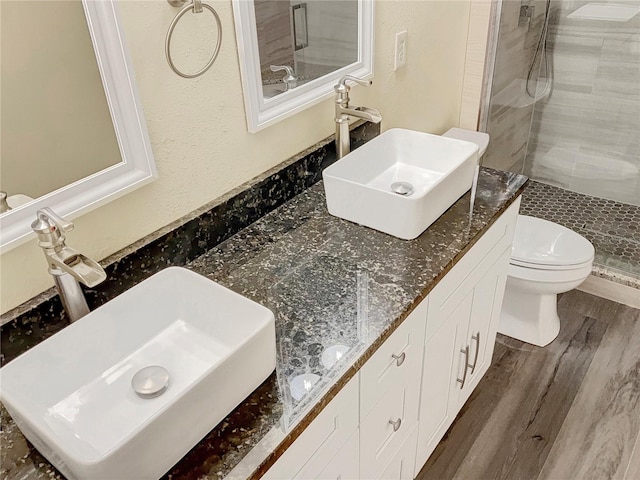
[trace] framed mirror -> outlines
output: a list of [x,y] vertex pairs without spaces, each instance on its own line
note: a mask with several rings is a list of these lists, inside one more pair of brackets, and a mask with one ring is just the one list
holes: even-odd
[[36,217],[36,209],[50,207],[61,216],[71,219],[144,185],[157,177],[155,165],[144,117],[123,38],[114,0],[38,0],[27,2],[1,2],[2,63],[1,67],[2,123],[0,189],[6,193],[9,209],[0,213],[0,249],[4,252],[32,238],[30,224]]
[[374,23],[374,0],[233,0],[233,7],[248,129],[251,134],[334,95],[333,87],[341,76],[348,74],[360,77],[368,77],[373,73]]

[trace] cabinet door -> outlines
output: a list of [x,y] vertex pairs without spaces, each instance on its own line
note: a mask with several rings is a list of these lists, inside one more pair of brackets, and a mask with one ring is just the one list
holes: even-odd
[[478,282],[473,291],[473,301],[467,334],[467,345],[469,345],[469,360],[466,384],[459,397],[460,407],[467,400],[471,393],[490,366],[495,343],[496,329],[502,305],[506,281],[510,253],[510,249],[504,253]]
[[503,298],[510,253],[510,246],[517,210],[510,209],[443,279],[429,295],[429,309],[427,317],[425,356],[422,379],[416,470],[417,474],[453,421],[460,409],[490,365],[495,341],[496,330]]
[[442,319],[438,317],[446,314],[443,310],[430,310],[428,320],[441,321],[441,327],[429,340],[425,347],[425,356],[421,391],[418,441],[416,461],[417,472],[426,461],[456,416],[458,409],[458,399],[460,384],[456,378],[462,379],[466,365],[467,355],[461,352],[466,346],[467,327],[472,305],[473,294],[470,292]]

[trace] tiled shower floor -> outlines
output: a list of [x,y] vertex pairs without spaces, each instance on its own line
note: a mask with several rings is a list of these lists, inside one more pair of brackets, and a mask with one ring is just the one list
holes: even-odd
[[585,195],[542,183],[530,181],[529,186],[524,193],[520,213],[545,219],[560,224],[577,232],[592,242],[596,251],[594,265],[619,272],[640,280],[640,207]]

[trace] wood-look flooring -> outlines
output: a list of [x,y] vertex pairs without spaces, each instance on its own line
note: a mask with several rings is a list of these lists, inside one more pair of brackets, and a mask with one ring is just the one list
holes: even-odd
[[560,297],[558,307],[561,323],[560,337],[543,349],[499,335],[491,367],[417,477],[421,480],[459,479],[464,480],[506,479],[515,480],[640,480],[640,310],[574,290]]

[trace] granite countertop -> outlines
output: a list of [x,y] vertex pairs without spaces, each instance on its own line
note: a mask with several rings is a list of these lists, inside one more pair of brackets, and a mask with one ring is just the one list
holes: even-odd
[[[164,476],[171,479],[232,478],[258,477],[265,472],[406,317],[497,218],[523,192],[527,180],[525,176],[481,168],[473,214],[469,215],[470,198],[468,192],[416,240],[406,241],[333,217],[327,212],[322,181],[185,266],[268,307],[275,312],[278,360],[275,372]],[[1,407],[3,462],[9,478],[61,478],[60,474],[26,441],[5,411]],[[305,395],[294,387],[302,377],[314,385]],[[343,356],[337,361],[329,353],[338,348]]]

